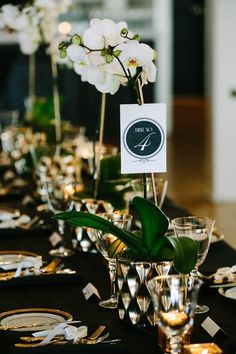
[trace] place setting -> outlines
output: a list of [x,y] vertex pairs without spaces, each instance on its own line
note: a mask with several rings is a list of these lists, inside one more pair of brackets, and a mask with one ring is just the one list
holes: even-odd
[[[21,308],[0,313],[0,330],[8,339],[10,349],[14,352],[28,350],[33,353],[35,350],[44,351],[48,353],[61,352],[66,352],[66,350],[71,350],[81,352],[91,350],[92,352],[98,350],[105,350],[106,346],[109,350],[110,345],[114,345],[115,352],[123,347],[121,338],[115,338],[110,332],[106,325],[102,324],[96,325],[91,325],[85,324],[79,319],[74,319],[72,314],[65,310],[53,308]],[[99,344],[99,348],[94,347]]]
[[66,281],[79,281],[80,277],[78,271],[67,267],[61,258],[54,258],[48,262],[43,261],[42,256],[38,254],[32,252],[26,251],[20,251],[11,250],[7,251],[0,251],[0,286],[19,285],[28,284],[30,285],[36,283],[46,283]]

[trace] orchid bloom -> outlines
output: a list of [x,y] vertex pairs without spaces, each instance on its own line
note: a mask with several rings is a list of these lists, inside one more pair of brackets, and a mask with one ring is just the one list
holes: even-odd
[[129,40],[131,41],[119,45],[114,49],[122,51],[119,57],[119,59],[123,64],[125,69],[127,70],[131,73],[131,77],[135,75],[138,67],[143,67],[148,64],[152,62],[154,58],[154,52],[152,48],[146,44],[140,43],[138,41],[134,40]]
[[[129,31],[125,22],[114,23],[114,21],[107,19],[102,20],[98,19],[94,19],[90,21],[90,27],[84,33],[82,37],[78,35],[73,35],[69,44],[62,42],[59,46],[60,54],[62,58],[69,58],[72,62],[76,73],[81,76],[82,81],[86,81],[95,86],[100,92],[114,94],[119,89],[120,85],[126,86],[129,82],[138,93],[137,80],[140,80],[141,86],[150,82],[154,82],[156,77],[156,67],[153,62],[155,58],[155,52],[148,44],[139,43],[138,39],[139,35],[134,35]],[[140,97],[137,97],[137,100],[140,104]]]
[[127,28],[127,24],[124,22],[115,23],[115,22],[109,19],[99,20],[101,19],[92,19],[90,22],[90,28],[86,30],[83,36],[83,41],[85,46],[93,50],[101,49],[106,48],[109,46],[114,47],[121,43],[122,43],[126,40],[121,35],[121,31],[123,28]]
[[17,19],[19,17],[20,13],[20,11],[18,7],[14,5],[10,4],[6,4],[1,7],[2,13],[2,18],[5,25],[6,26],[14,30],[16,25]]

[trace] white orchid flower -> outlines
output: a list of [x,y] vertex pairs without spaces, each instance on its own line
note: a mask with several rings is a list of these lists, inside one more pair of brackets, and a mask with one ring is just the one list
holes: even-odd
[[101,72],[102,74],[99,79],[95,82],[95,86],[97,90],[103,93],[109,93],[113,95],[117,92],[120,86],[120,81],[118,77],[114,75],[112,75],[107,72],[103,70]]
[[10,4],[5,4],[7,5],[3,5],[1,9],[2,11],[2,17],[4,22],[6,26],[14,30],[15,29],[16,29],[17,20],[20,14],[20,11],[18,7],[14,5]]
[[2,13],[0,13],[0,29],[4,29],[5,28],[5,24]]
[[90,28],[85,31],[83,37],[83,41],[85,46],[89,48],[94,50],[106,48],[110,46],[114,47],[128,40],[122,37],[120,33],[123,28],[127,28],[127,24],[124,22],[115,23],[115,22],[109,19],[99,20],[101,19],[92,19],[90,22]]
[[130,72],[133,77],[136,73],[137,67],[142,67],[153,61],[154,57],[154,51],[149,45],[142,43],[137,42],[139,41],[134,40],[130,40],[130,41],[119,45],[114,49],[116,50],[120,50],[121,52],[119,59],[122,63],[124,65],[125,69],[130,71]]
[[143,69],[141,74],[142,82],[143,86],[145,84],[148,84],[148,82],[155,82],[156,78],[156,72],[157,70],[155,64],[152,62],[149,63],[143,66]]
[[27,54],[28,55],[32,54],[38,49],[40,41],[40,34],[37,28],[31,28],[26,31],[24,31],[18,32],[18,39],[20,47],[21,50],[23,54]]

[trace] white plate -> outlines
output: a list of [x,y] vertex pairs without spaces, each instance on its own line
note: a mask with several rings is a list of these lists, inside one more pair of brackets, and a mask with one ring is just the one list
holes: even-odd
[[225,289],[221,287],[221,288],[218,289],[218,291],[220,294],[221,295],[227,298],[234,300],[236,300],[236,287],[232,287],[232,288]]
[[26,258],[30,256],[33,257],[37,258],[42,257],[39,255],[31,252],[23,251],[0,251],[0,267],[6,265],[16,264],[21,262]]
[[0,222],[12,220],[14,218],[16,218],[20,216],[20,213],[18,209],[9,208],[1,207],[0,208]]
[[19,309],[6,312],[0,314],[0,325],[5,327],[7,329],[18,331],[31,331],[42,330],[50,328],[58,324],[63,322],[72,320],[72,315],[67,312],[56,309],[38,308],[31,308],[27,309]]

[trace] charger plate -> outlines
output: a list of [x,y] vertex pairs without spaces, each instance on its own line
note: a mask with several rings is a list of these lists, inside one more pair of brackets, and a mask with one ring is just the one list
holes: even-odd
[[0,268],[2,264],[3,265],[10,265],[10,264],[22,262],[25,258],[31,256],[36,258],[41,257],[40,255],[32,252],[26,251],[11,250],[9,250],[4,251],[0,251]]
[[229,299],[236,300],[236,287],[234,287],[226,289],[222,287],[218,289],[219,294]]
[[23,309],[18,309],[5,312],[0,314],[0,329],[6,330],[7,329],[17,331],[34,331],[48,329],[57,324],[62,323],[66,321],[71,321],[74,317],[69,313],[63,310],[48,308],[27,308]]

